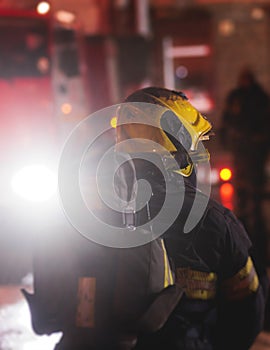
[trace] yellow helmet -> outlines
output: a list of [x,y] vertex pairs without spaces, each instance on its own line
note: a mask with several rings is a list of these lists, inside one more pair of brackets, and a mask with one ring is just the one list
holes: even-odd
[[[203,155],[197,154],[199,141],[209,139],[208,133],[212,128],[211,123],[195,108],[190,103],[185,95],[181,92],[155,87],[149,87],[136,91],[127,97],[124,104],[120,106],[117,117],[117,143],[119,146],[121,142],[128,139],[141,139],[140,144],[136,143],[136,150],[128,149],[124,150],[129,153],[135,151],[150,152],[148,139],[160,145],[173,154],[179,152],[196,155],[196,159],[205,158],[205,154]],[[178,170],[184,176],[189,176],[193,170],[193,165],[189,157],[184,168]],[[156,108],[151,108],[154,104]],[[136,123],[134,125],[133,116]],[[159,105],[164,108],[158,108]]]

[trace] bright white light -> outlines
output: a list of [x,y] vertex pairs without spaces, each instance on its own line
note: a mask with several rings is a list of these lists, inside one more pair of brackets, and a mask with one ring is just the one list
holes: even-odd
[[61,109],[62,113],[64,113],[66,115],[70,114],[72,110],[72,105],[68,103],[64,103],[63,105],[62,103]]
[[[62,333],[55,333],[49,336],[45,335],[39,336],[34,333],[31,326],[31,318],[29,309],[24,299],[20,299],[19,301],[8,304],[1,303],[0,314],[0,323],[1,345],[2,350],[12,349],[29,350],[52,350],[55,348],[55,344],[60,340]],[[1,292],[5,295],[11,292],[11,295],[15,295],[14,292],[16,288],[19,292],[18,286],[14,287],[4,287]]]
[[166,50],[166,54],[167,56],[172,58],[181,57],[204,57],[209,55],[210,53],[210,47],[207,45],[188,45],[186,46],[177,46],[171,47]]
[[62,333],[55,333],[49,336],[44,335],[30,341],[26,342],[23,346],[23,350],[51,350],[55,349],[56,342],[57,343],[58,343],[62,335]]
[[50,5],[47,1],[43,1],[39,3],[38,3],[37,7],[37,11],[38,13],[43,15],[48,13],[50,10]]
[[33,202],[40,202],[45,201],[52,197],[56,193],[57,185],[57,180],[55,174],[51,171],[44,165],[37,164],[35,165],[30,165],[23,168],[18,172],[14,176],[11,183],[13,191],[20,196]]
[[[49,336],[44,335],[40,337],[33,332],[31,324],[31,318],[29,308],[19,291],[20,286],[2,286],[0,289],[0,293],[3,298],[1,301],[0,314],[0,329],[1,339],[0,344],[1,350],[15,349],[24,350],[52,350],[55,348],[55,344],[60,340],[62,333],[55,333]],[[8,303],[4,302],[8,300]]]
[[56,12],[55,16],[58,21],[62,23],[69,24],[73,23],[75,21],[76,17],[74,13],[68,11],[60,10]]

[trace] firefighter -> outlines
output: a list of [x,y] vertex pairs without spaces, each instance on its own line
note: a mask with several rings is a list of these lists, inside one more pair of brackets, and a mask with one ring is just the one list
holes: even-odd
[[252,242],[258,251],[258,253],[266,262],[266,228],[264,223],[263,206],[263,200],[266,182],[265,169],[267,158],[269,151],[269,137],[268,133],[270,122],[270,101],[269,96],[257,80],[252,70],[248,67],[244,67],[240,72],[237,86],[228,93],[222,116],[221,138],[224,146],[231,152],[234,169],[234,182],[236,193],[235,211],[245,226],[250,236]]
[[[70,223],[74,223],[71,219],[67,220],[56,200],[50,208],[50,215],[44,217],[42,212],[42,226],[36,230],[43,231],[33,243],[33,294],[23,291],[30,308],[33,330],[40,335],[61,332],[62,336],[54,350],[132,350],[137,342],[137,331],[154,332],[162,327],[182,296],[182,290],[175,285],[163,240],[159,238],[146,244],[131,245],[123,246],[123,232],[130,236],[129,222],[125,212],[117,212],[117,217],[113,217],[114,210],[110,211],[108,206],[102,206],[103,202],[90,201],[94,216],[90,215],[91,211],[86,211],[90,224],[87,232],[94,232],[106,239],[102,242],[79,232]],[[81,171],[82,177],[82,188],[88,190],[94,183],[92,179],[97,167],[96,159],[100,159],[108,146],[109,135],[104,133],[89,152],[88,157],[89,167]],[[78,154],[72,152],[64,163],[64,169],[59,168],[59,176],[72,172],[75,161],[78,161]],[[70,184],[66,176],[59,181],[70,196],[68,202],[75,201],[75,191],[70,191]],[[106,228],[121,232],[119,236],[113,235],[115,245],[110,244],[107,239],[110,234]],[[105,176],[110,170],[109,163],[102,169]],[[78,146],[76,137],[76,143],[72,145],[72,151]],[[76,212],[81,213],[80,209],[75,205]],[[89,135],[86,135],[87,143]]]
[[[132,165],[126,169],[135,169],[135,180],[145,178],[151,185],[151,198],[148,204],[147,216],[142,214],[143,209],[137,217],[137,225],[143,224],[147,218],[153,220],[154,229],[158,230],[162,224],[156,216],[164,203],[164,195],[168,190],[173,198],[184,194],[183,204],[178,216],[163,235],[167,250],[176,270],[176,282],[184,291],[184,295],[164,327],[152,336],[141,334],[136,349],[164,349],[207,350],[248,349],[251,345],[263,326],[266,293],[268,287],[265,275],[253,260],[251,243],[242,224],[231,211],[196,189],[196,165],[193,159],[202,160],[208,157],[208,153],[198,149],[199,141],[207,139],[212,127],[209,121],[194,108],[182,92],[168,90],[164,88],[150,87],[136,91],[127,98],[123,107],[119,108],[116,151],[129,154]],[[147,161],[140,160],[138,154],[146,160],[146,153],[160,158],[163,169],[159,171]],[[195,203],[207,203],[201,217],[197,220],[197,212],[191,209]],[[189,216],[194,222],[199,221],[190,232],[185,232],[185,225]],[[177,168],[168,165],[168,151],[177,164]],[[149,140],[161,145],[165,152],[154,147]],[[150,105],[162,108],[157,112],[151,111]],[[132,139],[136,140],[134,149],[132,143],[127,144],[123,142]],[[134,185],[129,178],[126,184],[134,190]],[[127,170],[126,179],[130,175]],[[168,212],[174,208],[166,208]]]

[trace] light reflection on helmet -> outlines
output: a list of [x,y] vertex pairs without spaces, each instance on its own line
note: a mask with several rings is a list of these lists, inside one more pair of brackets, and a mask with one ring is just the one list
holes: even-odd
[[[209,154],[201,154],[198,150],[198,145],[199,141],[209,139],[208,133],[212,128],[211,123],[195,108],[191,105],[186,96],[181,92],[174,91],[163,88],[151,87],[136,91],[128,97],[118,111],[117,144],[125,140],[135,138],[141,138],[140,151],[151,152],[154,150],[147,148],[152,144],[146,141],[151,140],[159,144],[177,157],[177,154],[186,154],[186,162],[183,163],[178,172],[185,176],[190,176],[193,169],[193,164],[189,157],[192,153],[192,158],[198,161],[205,159],[209,160]],[[149,125],[143,123],[150,119],[153,120],[154,117],[156,127]],[[151,105],[157,105],[164,108],[159,109],[151,109]],[[136,125],[131,123],[134,116],[136,119]],[[139,150],[137,144],[134,152]],[[132,153],[131,149],[126,152]],[[155,111],[153,116],[153,110]]]

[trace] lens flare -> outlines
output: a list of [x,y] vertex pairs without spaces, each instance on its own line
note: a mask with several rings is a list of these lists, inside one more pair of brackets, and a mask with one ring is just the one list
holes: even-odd
[[234,208],[234,203],[233,205],[234,199],[234,188],[232,184],[230,183],[223,183],[220,187],[220,195],[221,203],[226,207],[231,210],[235,209]]
[[222,168],[220,171],[220,179],[223,181],[227,181],[231,180],[232,176],[232,171],[228,168]]
[[56,193],[57,185],[57,179],[54,173],[43,164],[35,164],[33,165],[26,166],[17,172],[13,177],[11,183],[12,188],[14,192],[23,198],[33,202],[40,202],[45,201],[49,199]]
[[39,2],[36,8],[37,12],[42,15],[43,15],[47,14],[50,10],[51,6],[50,5],[47,1],[42,1],[40,2]]

